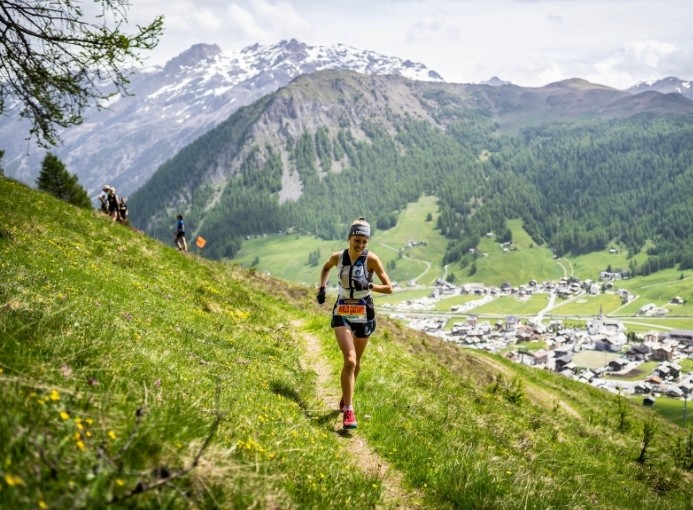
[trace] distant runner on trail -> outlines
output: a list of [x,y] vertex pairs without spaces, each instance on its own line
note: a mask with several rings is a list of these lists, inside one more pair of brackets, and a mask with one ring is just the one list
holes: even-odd
[[187,252],[187,244],[185,236],[185,230],[184,221],[182,215],[178,213],[177,217],[176,227],[174,235],[174,242],[180,251]]
[[[342,397],[339,406],[343,416],[343,429],[356,429],[357,423],[353,408],[353,394],[356,380],[360,370],[360,360],[367,346],[369,338],[376,328],[375,311],[371,291],[389,294],[393,293],[393,287],[380,259],[366,248],[371,232],[370,226],[362,216],[352,223],[348,237],[349,247],[342,251],[334,252],[325,263],[321,271],[319,291],[316,298],[318,303],[323,304],[326,299],[326,287],[330,270],[334,267],[338,267],[338,298],[333,308],[331,325],[335,332],[336,339],[343,356],[343,366],[341,374]],[[372,284],[373,273],[377,274],[382,284]]]

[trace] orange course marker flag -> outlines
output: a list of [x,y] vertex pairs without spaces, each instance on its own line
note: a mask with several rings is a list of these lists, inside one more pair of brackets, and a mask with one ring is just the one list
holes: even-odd
[[204,247],[206,244],[206,240],[200,236],[198,236],[196,240],[196,246],[199,248],[204,248]]

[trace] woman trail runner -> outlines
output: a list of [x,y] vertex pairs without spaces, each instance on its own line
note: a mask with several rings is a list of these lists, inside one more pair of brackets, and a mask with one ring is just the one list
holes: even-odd
[[[355,383],[361,367],[361,358],[367,346],[370,336],[376,329],[375,311],[371,291],[390,294],[394,289],[379,257],[366,249],[371,233],[370,225],[361,217],[352,223],[348,237],[349,248],[332,253],[321,269],[319,289],[316,299],[322,305],[326,299],[326,287],[330,270],[336,266],[338,271],[338,298],[333,308],[331,325],[335,332],[337,342],[343,355],[343,367],[341,373],[342,398],[339,405],[343,416],[343,429],[356,429],[357,425],[353,407],[353,395]],[[373,273],[378,276],[381,284],[373,284]]]

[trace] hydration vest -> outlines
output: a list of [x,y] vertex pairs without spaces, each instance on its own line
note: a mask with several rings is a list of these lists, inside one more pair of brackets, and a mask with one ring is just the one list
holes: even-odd
[[357,260],[352,265],[347,248],[340,255],[337,267],[338,271],[338,294],[340,298],[355,299],[361,299],[371,295],[371,290],[356,290],[351,287],[351,280],[365,277],[372,282],[372,271],[368,273],[367,262],[368,250],[364,250]]

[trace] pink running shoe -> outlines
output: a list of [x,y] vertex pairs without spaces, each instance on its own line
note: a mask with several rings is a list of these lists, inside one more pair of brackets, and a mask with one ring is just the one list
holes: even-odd
[[357,422],[355,416],[354,411],[350,409],[344,410],[343,423],[343,429],[357,429]]
[[347,410],[347,407],[344,402],[343,398],[340,399],[339,407],[339,411],[343,413],[344,412]]

